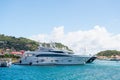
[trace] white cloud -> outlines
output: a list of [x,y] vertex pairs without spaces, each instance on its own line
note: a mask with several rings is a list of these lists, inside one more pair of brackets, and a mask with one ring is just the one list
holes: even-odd
[[63,26],[57,27],[54,28],[52,32],[51,30],[51,34],[42,34],[31,36],[30,39],[37,40],[35,41],[48,42],[52,41],[59,42],[60,42],[66,45],[72,49],[76,54],[95,54],[100,51],[102,50],[113,49],[120,50],[120,34],[115,35],[111,33],[110,33],[103,27],[97,25],[97,27],[96,25],[93,29],[84,31],[80,30],[72,32],[69,32],[65,34],[64,32],[64,28]]
[[51,36],[51,40],[56,41],[61,41],[62,38],[63,40],[64,34],[64,27],[62,26],[60,27],[56,27],[54,28],[52,33]]
[[39,35],[34,35],[29,38],[35,40],[37,41],[46,42],[47,35],[45,34],[37,34]]

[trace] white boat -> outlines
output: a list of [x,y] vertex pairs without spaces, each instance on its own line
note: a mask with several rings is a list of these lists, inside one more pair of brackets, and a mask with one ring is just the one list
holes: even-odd
[[71,52],[60,50],[53,49],[49,48],[41,47],[40,48],[38,51],[34,51],[26,52],[25,53],[21,59],[20,59],[19,63],[15,63],[17,64],[26,65],[76,65],[85,64],[90,58],[90,56],[84,56],[80,55],[68,54]]
[[6,59],[2,58],[1,60],[0,58],[0,67],[7,67],[11,66],[12,62],[11,59]]

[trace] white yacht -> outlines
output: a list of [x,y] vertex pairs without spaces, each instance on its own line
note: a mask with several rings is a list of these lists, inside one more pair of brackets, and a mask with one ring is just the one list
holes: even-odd
[[78,55],[70,54],[71,52],[60,50],[58,50],[50,48],[40,47],[39,50],[35,51],[33,51],[25,52],[25,53],[21,59],[20,59],[19,63],[16,64],[27,65],[74,65],[85,64],[90,58],[90,56],[86,56]]

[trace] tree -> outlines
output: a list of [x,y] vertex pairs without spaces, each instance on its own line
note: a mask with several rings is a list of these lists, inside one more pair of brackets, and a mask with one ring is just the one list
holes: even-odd
[[105,50],[107,51],[102,51],[97,54],[97,56],[104,56],[108,57],[116,55],[119,55],[120,57],[120,51],[114,50]]

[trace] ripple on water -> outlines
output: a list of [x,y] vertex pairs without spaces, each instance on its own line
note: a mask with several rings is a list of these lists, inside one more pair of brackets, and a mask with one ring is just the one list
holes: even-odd
[[17,65],[13,65],[9,68],[0,68],[0,80],[120,80],[120,62],[110,61],[102,61],[96,60],[94,63],[90,64],[75,66],[25,66]]

